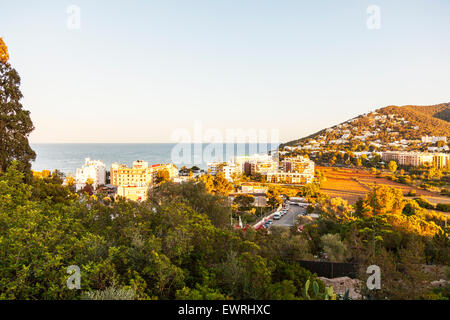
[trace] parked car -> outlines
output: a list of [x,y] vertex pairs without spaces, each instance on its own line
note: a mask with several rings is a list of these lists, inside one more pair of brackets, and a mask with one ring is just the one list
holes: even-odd
[[275,220],[279,220],[282,216],[283,215],[279,212],[278,212],[274,214],[273,219]]

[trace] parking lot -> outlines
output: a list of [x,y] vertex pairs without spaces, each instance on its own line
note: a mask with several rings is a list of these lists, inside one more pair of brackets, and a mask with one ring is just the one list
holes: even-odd
[[272,217],[273,222],[272,226],[285,227],[289,227],[293,226],[295,219],[296,216],[300,214],[305,214],[306,212],[306,208],[302,208],[296,205],[290,204],[287,213],[278,220],[274,220]]

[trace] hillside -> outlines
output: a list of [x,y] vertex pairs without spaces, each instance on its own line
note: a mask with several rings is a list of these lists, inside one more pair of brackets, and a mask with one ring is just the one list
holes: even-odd
[[391,106],[377,110],[377,112],[384,114],[396,114],[402,117],[420,127],[420,133],[424,135],[442,136],[446,136],[450,135],[450,103],[446,103],[432,106],[402,106],[404,107]]
[[302,149],[319,150],[333,148],[344,150],[361,151],[399,150],[424,150],[424,148],[443,148],[442,144],[421,144],[421,136],[444,136],[450,139],[450,102],[431,106],[390,106],[378,109],[376,111],[361,115],[330,128],[324,129],[309,136],[282,144],[279,148],[290,147],[298,147]]

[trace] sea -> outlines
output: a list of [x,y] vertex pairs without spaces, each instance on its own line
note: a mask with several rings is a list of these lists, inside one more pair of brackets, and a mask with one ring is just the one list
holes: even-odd
[[257,154],[266,154],[271,150],[275,150],[279,144],[253,143],[209,143],[187,144],[161,143],[67,143],[63,144],[59,143],[32,143],[31,146],[37,155],[36,160],[32,164],[32,170],[37,171],[57,169],[66,174],[71,173],[75,174],[77,168],[81,168],[84,163],[86,158],[93,160],[102,160],[105,164],[108,171],[112,163],[116,162],[130,166],[137,160],[142,160],[147,161],[150,165],[164,163],[173,163],[179,168],[184,166],[188,167],[196,166],[206,171],[208,162],[227,161],[234,156],[239,156]]

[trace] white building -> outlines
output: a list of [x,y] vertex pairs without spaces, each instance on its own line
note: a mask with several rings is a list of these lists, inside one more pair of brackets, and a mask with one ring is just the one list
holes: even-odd
[[237,175],[242,173],[242,165],[230,162],[229,163],[219,162],[212,162],[207,164],[209,173],[214,176],[219,172],[223,172],[225,179],[226,179],[230,182],[233,182],[233,175]]
[[421,139],[422,139],[422,143],[435,143],[439,141],[443,141],[443,142],[447,143],[447,137],[445,136],[422,136]]
[[85,186],[88,179],[92,180],[93,184],[92,185],[95,190],[99,185],[104,185],[106,182],[106,172],[105,165],[102,161],[98,160],[90,160],[90,158],[86,158],[85,163],[82,167],[77,169],[76,173],[75,182],[77,191],[81,189]]
[[234,175],[238,175],[242,173],[242,166],[232,163],[228,163],[228,164],[223,166],[222,168],[222,172],[224,173],[225,180],[226,178],[229,182],[233,182],[233,177]]

